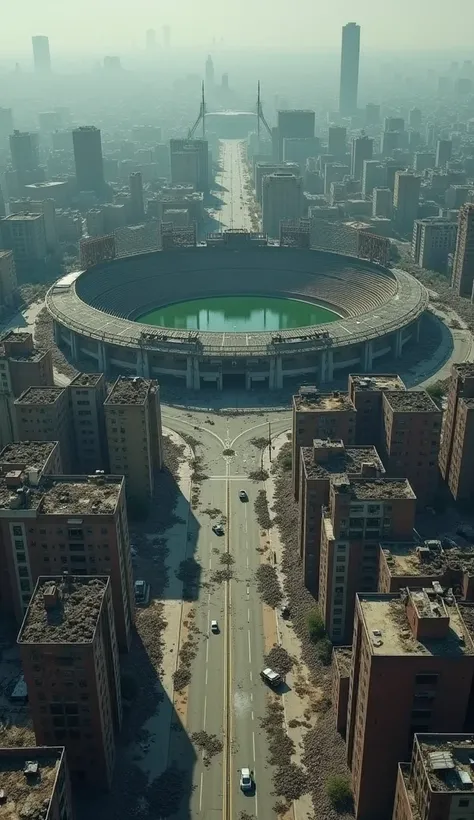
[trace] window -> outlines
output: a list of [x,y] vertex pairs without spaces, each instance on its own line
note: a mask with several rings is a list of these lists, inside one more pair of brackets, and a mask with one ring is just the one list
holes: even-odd
[[420,674],[416,675],[415,681],[416,685],[436,685],[439,677],[437,673],[433,673],[429,674]]
[[14,525],[12,529],[13,529],[13,536],[16,537],[22,537],[23,533],[22,532],[22,527],[18,525]]
[[81,529],[68,529],[68,538],[71,539],[77,539],[82,540],[83,538],[83,530]]
[[469,807],[469,799],[467,799],[463,798],[465,799],[460,799],[458,802],[458,806],[461,808]]

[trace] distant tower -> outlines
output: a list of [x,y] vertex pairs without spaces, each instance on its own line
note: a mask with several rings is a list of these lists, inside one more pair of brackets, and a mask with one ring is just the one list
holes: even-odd
[[142,175],[140,172],[133,172],[129,178],[129,183],[131,206],[131,212],[133,223],[136,224],[143,222],[145,217],[144,208],[143,188]]
[[210,88],[214,86],[214,67],[211,55],[208,55],[205,66],[205,77],[206,87]]
[[228,73],[223,73],[222,78],[222,89],[224,90],[228,90],[229,88],[229,78]]
[[38,73],[49,73],[51,70],[51,62],[50,55],[49,40],[47,36],[33,36],[32,41],[34,65],[35,71]]
[[104,195],[105,185],[101,139],[101,133],[99,129],[94,126],[83,126],[73,130],[73,144],[77,186],[79,191],[94,191],[99,195]]
[[348,116],[357,112],[357,107],[359,70],[360,42],[360,26],[355,23],[349,23],[343,27],[342,33],[341,69],[340,84],[340,103],[339,108],[341,116]]
[[166,25],[164,26],[163,27],[163,43],[165,48],[169,48],[170,47],[171,35],[170,27]]
[[148,53],[155,53],[157,44],[156,35],[156,29],[148,29],[146,32],[146,49]]

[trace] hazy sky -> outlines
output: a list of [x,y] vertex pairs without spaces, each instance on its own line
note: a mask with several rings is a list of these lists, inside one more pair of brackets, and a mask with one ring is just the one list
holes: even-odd
[[332,0],[319,3],[313,0],[217,0],[83,0],[3,0],[0,18],[0,54],[29,55],[31,34],[47,34],[50,38],[52,53],[77,55],[78,51],[99,54],[110,53],[111,46],[116,53],[143,47],[145,28],[156,28],[161,39],[161,25],[170,24],[173,44],[207,48],[213,37],[222,38],[227,47],[287,46],[291,47],[338,48],[340,43],[340,27],[346,22],[354,20],[362,26],[362,46],[367,49],[452,49],[458,47],[474,53],[474,0],[411,0]]

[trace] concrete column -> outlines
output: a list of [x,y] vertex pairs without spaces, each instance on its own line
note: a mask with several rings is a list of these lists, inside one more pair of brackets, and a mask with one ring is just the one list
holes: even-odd
[[137,354],[136,365],[137,375],[146,378],[150,377],[149,363],[148,356],[148,351],[142,348],[137,348]]
[[280,355],[276,356],[275,369],[275,383],[276,389],[283,389],[283,376],[282,359]]
[[105,374],[107,371],[107,359],[106,346],[103,341],[98,341],[98,368],[99,372],[103,372]]
[[245,378],[246,382],[245,387],[246,390],[251,390],[252,386],[252,377],[250,373],[248,372],[245,373]]
[[417,344],[420,340],[421,330],[421,324],[422,322],[421,317],[417,320],[416,324],[415,337]]
[[74,361],[77,361],[78,357],[79,344],[78,343],[78,338],[75,332],[71,330],[71,355]]
[[221,371],[218,374],[216,385],[218,390],[221,391],[223,390],[223,375]]
[[269,364],[269,390],[276,390],[276,357],[271,357]]
[[194,383],[193,360],[193,356],[187,356],[186,379],[186,389],[194,389]]
[[199,365],[199,361],[197,357],[193,357],[193,390],[200,390],[200,378]]
[[402,329],[401,329],[397,331],[396,330],[395,339],[395,358],[400,358],[402,354]]
[[55,344],[59,347],[61,343],[61,327],[58,322],[54,321],[53,326]]
[[333,363],[333,350],[329,348],[326,352],[326,380],[329,382],[333,381],[334,376]]
[[364,346],[364,371],[369,373],[372,369],[373,357],[373,341],[367,341]]

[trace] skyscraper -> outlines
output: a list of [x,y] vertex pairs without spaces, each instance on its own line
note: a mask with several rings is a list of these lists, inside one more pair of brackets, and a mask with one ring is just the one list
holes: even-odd
[[362,180],[364,161],[368,161],[372,159],[373,151],[373,140],[367,136],[363,136],[353,139],[352,143],[351,162],[351,174],[355,180]]
[[155,29],[148,29],[146,32],[146,50],[150,53],[154,53],[156,49],[157,44],[156,39],[156,33]]
[[73,144],[77,186],[80,191],[94,191],[98,194],[103,194],[105,186],[101,139],[101,131],[94,126],[82,126],[73,130]]
[[37,133],[23,132],[16,130],[9,136],[10,149],[13,168],[17,173],[20,184],[25,184],[40,181],[43,177],[40,167],[39,150],[39,137]]
[[164,25],[166,26],[163,26],[163,43],[165,48],[169,48],[170,46],[170,41],[171,35],[170,28],[168,25]]
[[205,82],[207,87],[210,88],[214,86],[214,68],[213,61],[211,55],[208,55],[205,66]]
[[131,213],[133,223],[137,224],[143,221],[145,217],[144,210],[143,188],[142,175],[140,172],[133,172],[129,178]]
[[51,64],[49,42],[48,36],[32,36],[33,58],[35,71],[39,73],[47,73],[51,71]]
[[358,81],[359,77],[360,37],[360,26],[352,22],[343,27],[342,32],[341,68],[340,83],[340,104],[339,106],[341,115],[346,116],[353,114],[357,111]]
[[454,290],[461,296],[471,297],[474,279],[474,204],[468,203],[461,207],[459,214],[457,242],[453,265],[452,280],[451,284]]

